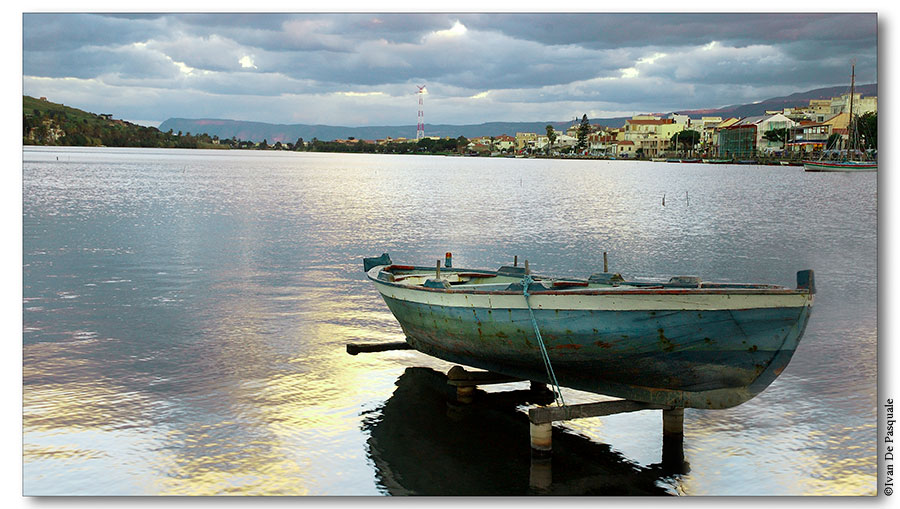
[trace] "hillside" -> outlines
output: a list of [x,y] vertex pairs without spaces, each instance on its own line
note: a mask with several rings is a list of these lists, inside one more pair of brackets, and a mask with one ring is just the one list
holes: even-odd
[[28,96],[23,96],[23,145],[141,147],[198,148],[213,147],[212,140],[207,136],[180,137],[165,133],[155,128],[137,125],[123,120],[114,119],[108,114],[96,114],[49,101]]
[[[243,140],[292,143],[301,138],[308,142],[314,138],[323,141],[353,138],[363,140],[373,140],[391,138],[415,138],[416,126],[376,126],[354,127],[295,124],[289,125],[219,119],[195,119],[173,118],[167,120],[160,125],[160,130],[187,133],[205,133],[222,139],[235,138]],[[551,121],[542,122],[495,122],[472,125],[426,124],[426,135],[431,136],[455,138],[461,136],[468,138],[506,134],[514,136],[516,132],[544,132],[547,125],[552,124],[556,130],[564,130],[572,125],[572,121],[561,122]],[[625,118],[619,119],[606,119],[610,126],[623,125]],[[595,120],[594,123],[603,123],[603,120]]]
[[[301,138],[308,141],[314,138],[324,141],[353,138],[364,140],[372,140],[390,138],[415,138],[416,125],[355,127],[297,124],[273,124],[236,120],[171,118],[161,123],[160,130],[187,133],[204,133],[224,139],[235,138],[241,140],[292,143]],[[739,117],[761,115],[770,110],[809,105],[809,99],[827,99],[847,92],[848,87],[838,86],[818,89],[767,99],[754,103],[699,110],[678,110],[677,112],[695,117],[706,116]],[[543,133],[548,123],[558,130],[564,130],[572,125],[572,121],[544,121],[540,122],[494,122],[471,125],[426,124],[426,136],[473,138],[483,136],[495,136],[503,134],[514,136],[516,132],[530,132]],[[613,127],[622,127],[628,117],[590,119],[591,123]],[[877,84],[860,85],[857,90],[865,96],[877,95]]]
[[[731,117],[743,117],[761,115],[767,110],[773,110],[808,105],[810,100],[817,99],[829,99],[849,92],[848,86],[836,86],[795,93],[788,96],[771,98],[756,103],[728,106],[721,108],[706,110],[690,110],[678,111],[683,114]],[[857,86],[855,91],[865,97],[877,95],[877,83]]]

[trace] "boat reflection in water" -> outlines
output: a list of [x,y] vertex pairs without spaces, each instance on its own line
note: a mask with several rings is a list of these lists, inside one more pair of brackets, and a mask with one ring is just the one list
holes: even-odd
[[683,444],[680,439],[663,443],[663,461],[644,467],[630,461],[609,446],[569,432],[554,431],[552,458],[533,458],[530,450],[529,422],[526,413],[516,409],[521,405],[548,404],[554,399],[549,391],[516,390],[490,393],[477,389],[470,404],[456,402],[456,389],[448,383],[447,376],[431,369],[414,367],[406,369],[396,382],[397,389],[381,408],[373,411],[364,419],[363,430],[369,434],[368,452],[376,468],[376,479],[380,488],[390,495],[502,495],[509,496],[535,494],[558,495],[663,495],[674,493],[665,487],[688,469],[683,457]]

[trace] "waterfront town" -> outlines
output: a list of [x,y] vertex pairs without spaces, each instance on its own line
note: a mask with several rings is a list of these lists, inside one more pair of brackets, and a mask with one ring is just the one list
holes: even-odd
[[[544,132],[500,133],[469,138],[425,136],[420,129],[418,138],[410,139],[400,137],[371,140],[350,138],[328,141],[299,139],[294,143],[278,140],[272,143],[223,138],[202,133],[162,133],[153,128],[132,127],[143,133],[127,135],[127,122],[112,119],[110,114],[92,115],[113,128],[111,135],[79,118],[89,114],[50,103],[45,97],[24,99],[25,144],[120,146],[154,146],[184,148],[229,148],[335,152],[422,153],[456,155],[513,157],[564,157],[705,162],[799,161],[803,158],[837,156],[849,146],[860,147],[875,156],[877,148],[877,95],[845,94],[828,99],[811,99],[807,105],[766,111],[761,115],[742,117],[702,116],[674,113],[666,115],[642,114],[624,120],[624,125],[613,127],[590,123],[586,114],[563,130],[548,124]],[[855,123],[853,130],[850,125],[851,106]],[[41,112],[41,108],[61,110]]]
[[[699,158],[709,161],[726,161],[773,157],[784,159],[798,159],[830,150],[839,151],[848,145],[850,133],[850,92],[830,99],[813,99],[804,107],[767,111],[764,115],[745,117],[704,116],[697,118],[682,114],[656,115],[635,115],[621,127],[614,128],[586,123],[586,117],[580,122],[576,121],[564,132],[557,132],[549,125],[546,133],[522,132],[479,137],[468,140],[465,150],[470,155],[572,155],[622,159]],[[877,114],[877,96],[865,96],[855,92],[852,103],[853,114],[858,119]],[[369,141],[378,144],[413,141],[400,138]],[[868,139],[871,153],[874,143]],[[353,139],[338,142],[355,143]],[[579,144],[579,130],[583,141]],[[683,132],[684,140],[678,141]]]

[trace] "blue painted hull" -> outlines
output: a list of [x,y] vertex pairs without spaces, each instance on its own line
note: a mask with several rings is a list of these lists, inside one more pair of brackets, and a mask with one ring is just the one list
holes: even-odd
[[364,259],[364,269],[405,333],[408,343],[415,349],[438,358],[523,379],[551,383],[541,351],[545,349],[560,386],[660,405],[699,408],[726,408],[741,404],[761,392],[785,369],[797,347],[809,319],[815,287],[813,270],[798,271],[796,290],[774,285],[703,282],[696,276],[675,276],[666,283],[626,281],[619,274],[597,273],[585,280],[533,277],[522,267],[502,267],[496,271],[430,268],[391,264],[389,255]]
[[[560,386],[652,403],[695,408],[724,408],[743,403],[766,388],[787,365],[799,342],[809,316],[809,306],[786,308],[709,311],[664,311],[533,310]],[[473,309],[433,306],[384,297],[386,303],[400,323],[409,343],[417,350],[442,359],[530,380],[549,382],[542,362],[528,311],[520,309]]]

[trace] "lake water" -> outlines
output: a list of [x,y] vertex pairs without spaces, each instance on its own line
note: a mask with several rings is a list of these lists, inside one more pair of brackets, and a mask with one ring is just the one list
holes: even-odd
[[[313,495],[468,494],[875,495],[877,467],[877,174],[805,173],[802,168],[632,162],[250,152],[26,147],[23,154],[23,372],[24,494],[29,495]],[[494,269],[518,256],[540,273],[584,277],[601,269],[606,250],[611,270],[630,276],[699,275],[708,280],[774,283],[794,287],[796,270],[815,268],[818,293],[806,334],[790,365],[766,391],[743,405],[725,410],[685,410],[684,469],[663,463],[660,412],[648,411],[554,424],[554,456],[548,464],[530,461],[524,383],[493,386],[471,407],[456,405],[443,376],[452,365],[410,350],[348,356],[346,342],[402,341],[401,329],[362,271],[362,258],[389,252],[394,261],[430,266],[450,250],[456,266]],[[568,404],[604,398],[566,390]]]

